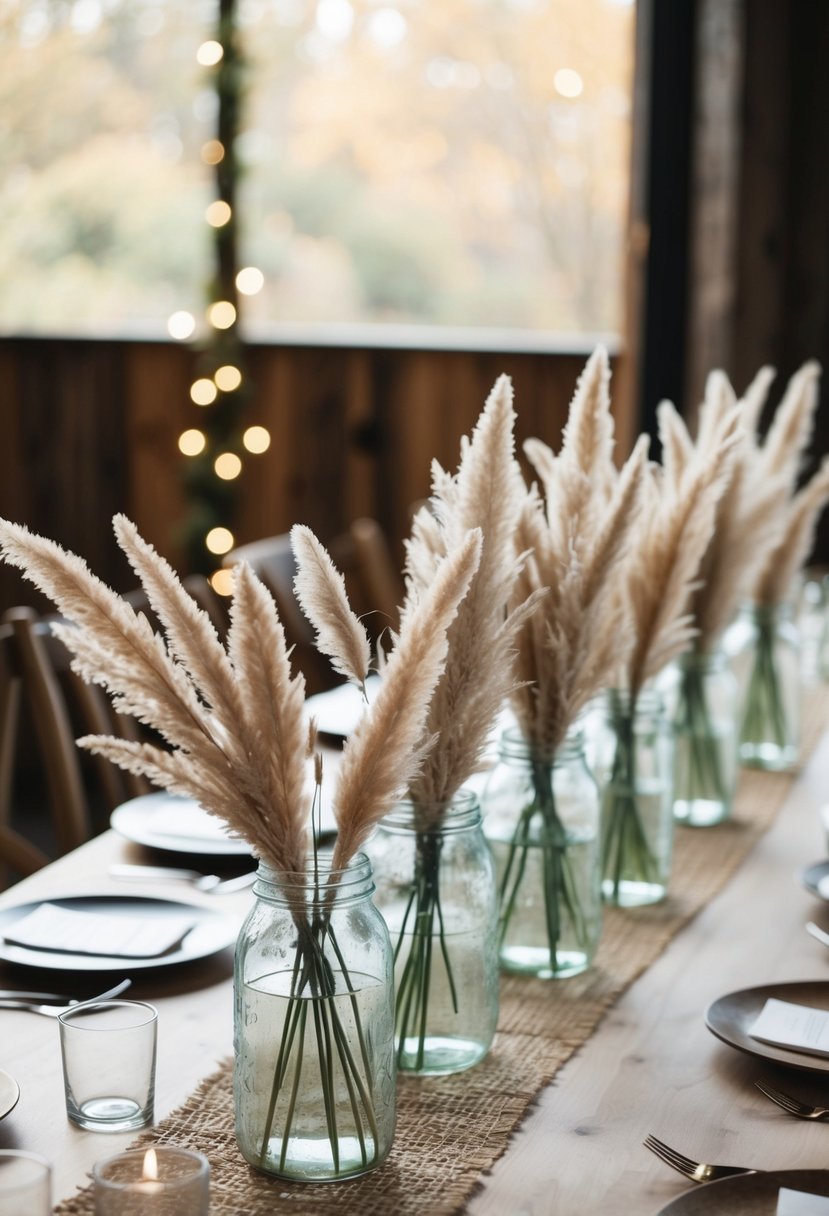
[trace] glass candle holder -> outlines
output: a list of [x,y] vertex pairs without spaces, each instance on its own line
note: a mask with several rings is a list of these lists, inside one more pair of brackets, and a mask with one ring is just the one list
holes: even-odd
[[145,1002],[110,1000],[79,1005],[61,1013],[59,1020],[67,1114],[70,1121],[86,1130],[112,1132],[134,1130],[151,1124],[153,1119],[156,1059],[157,1009]]
[[46,1160],[36,1154],[14,1150],[0,1150],[0,1216],[48,1216],[52,1209],[51,1200],[51,1167]]
[[126,1151],[96,1164],[93,1169],[95,1216],[209,1216],[209,1163],[201,1153],[170,1145],[159,1145],[152,1148]]

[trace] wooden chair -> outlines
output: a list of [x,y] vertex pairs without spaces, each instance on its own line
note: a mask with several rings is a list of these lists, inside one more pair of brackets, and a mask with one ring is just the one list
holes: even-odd
[[[352,607],[364,620],[370,636],[376,641],[385,629],[397,627],[403,594],[402,581],[391,556],[386,539],[378,523],[371,519],[364,518],[354,521],[346,533],[335,538],[327,547],[335,564],[344,576]],[[270,590],[276,603],[289,645],[294,647],[297,663],[305,676],[309,694],[329,688],[336,682],[328,662],[314,647],[314,631],[302,612],[293,591],[296,566],[288,534],[280,534],[240,546],[226,555],[223,564],[228,567],[246,560]]]
[[[20,607],[6,611],[0,624],[0,858],[17,874],[30,874],[49,860],[47,849],[29,839],[19,824],[13,825],[15,772],[26,759],[37,760],[45,778],[48,801],[48,823],[38,825],[42,835],[48,835],[52,852],[60,856],[86,841],[96,831],[95,812],[103,816],[124,800],[150,791],[148,782],[121,771],[102,757],[89,757],[85,774],[74,738],[83,733],[114,733],[126,738],[139,738],[138,729],[133,721],[113,712],[102,689],[86,684],[70,670],[68,651],[51,633],[47,618],[39,618],[32,608]],[[31,725],[31,747],[22,730],[24,705]]]

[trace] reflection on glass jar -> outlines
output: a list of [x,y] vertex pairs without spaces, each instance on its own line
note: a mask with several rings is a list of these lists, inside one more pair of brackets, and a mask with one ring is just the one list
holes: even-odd
[[497,901],[494,864],[481,829],[481,813],[475,795],[463,791],[448,804],[401,803],[381,823],[367,850],[371,859],[377,886],[376,902],[389,927],[395,958],[397,1064],[401,1070],[422,1075],[440,1075],[466,1070],[485,1056],[495,1035],[498,1013]]
[[482,798],[485,833],[497,862],[500,910],[500,960],[505,970],[535,975],[541,978],[563,978],[583,972],[591,964],[601,932],[602,913],[599,880],[599,798],[597,784],[586,762],[582,734],[574,730],[551,761],[540,757],[520,733],[509,731],[502,736],[499,761],[490,776]]

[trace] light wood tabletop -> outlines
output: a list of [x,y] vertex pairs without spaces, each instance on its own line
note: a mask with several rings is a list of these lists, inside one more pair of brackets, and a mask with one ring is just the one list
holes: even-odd
[[[829,797],[829,735],[808,762],[769,832],[757,844],[733,879],[614,1006],[584,1047],[558,1074],[467,1208],[472,1216],[652,1216],[690,1185],[641,1146],[648,1131],[699,1159],[778,1168],[820,1168],[829,1165],[829,1128],[786,1116],[756,1090],[752,1081],[763,1075],[806,1098],[829,1098],[829,1078],[772,1066],[721,1043],[706,1029],[702,1015],[712,999],[739,989],[792,980],[829,980],[829,951],[804,932],[809,918],[829,928],[829,909],[799,886],[797,871],[827,854],[818,809]],[[0,1010],[0,1067],[17,1078],[22,1092],[17,1108],[0,1123],[0,1147],[39,1151],[53,1163],[55,1200],[71,1195],[95,1161],[125,1147],[133,1136],[86,1133],[71,1126],[65,1116],[57,1025],[51,1019]],[[177,1106],[232,1048],[231,949],[209,959],[136,977],[130,996],[151,1000],[159,1009],[159,1048],[156,1114],[160,1119]],[[123,883],[107,877],[112,862],[149,860],[146,854],[110,831],[1,895],[0,905],[72,893],[129,892],[189,900],[242,919],[253,893],[211,896],[171,882]],[[0,969],[0,986],[32,985],[33,975]]]

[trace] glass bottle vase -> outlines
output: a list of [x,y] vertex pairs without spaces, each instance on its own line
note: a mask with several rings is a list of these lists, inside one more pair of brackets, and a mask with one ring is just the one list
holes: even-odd
[[520,732],[508,731],[501,738],[499,759],[483,791],[484,829],[496,861],[500,904],[499,935],[501,968],[552,980],[584,972],[592,961],[601,931],[602,918],[599,861],[599,789],[586,761],[581,731],[573,731],[551,761],[540,758]]
[[732,811],[738,771],[737,738],[738,685],[721,649],[706,651],[691,650],[680,656],[669,668],[660,683],[674,740],[673,787],[673,811],[676,821],[692,827],[713,826],[728,819]]
[[482,832],[480,807],[474,794],[463,791],[447,804],[400,803],[381,823],[367,850],[372,862],[377,888],[376,902],[389,927],[395,955],[396,1020],[395,1041],[399,1070],[420,1075],[444,1075],[468,1069],[486,1056],[495,1034],[498,1015],[497,897],[494,864]]
[[724,646],[739,687],[739,759],[743,766],[773,771],[787,770],[796,762],[799,750],[802,685],[800,671],[800,640],[793,607],[789,603],[745,605],[726,634]]
[[374,887],[369,861],[360,853],[346,870],[331,871],[329,858],[311,859],[307,873],[282,874],[261,863],[254,889],[257,900],[241,928],[236,950],[234,984],[234,1101],[237,1144],[246,1160],[262,1172],[301,1181],[337,1180],[365,1173],[384,1162],[391,1146],[395,1120],[395,1083],[393,982],[391,946],[385,923],[371,900]]
[[667,893],[673,851],[673,740],[662,697],[650,687],[640,692],[633,705],[626,691],[611,690],[607,693],[595,743],[595,770],[602,792],[602,894],[606,903],[628,908],[662,901]]

